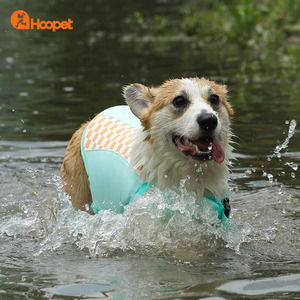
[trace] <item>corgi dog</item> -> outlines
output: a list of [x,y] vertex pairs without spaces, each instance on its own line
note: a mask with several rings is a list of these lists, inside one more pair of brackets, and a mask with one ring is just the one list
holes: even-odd
[[233,158],[231,142],[232,135],[231,128],[231,122],[234,112],[227,98],[227,87],[206,79],[196,77],[169,80],[157,87],[149,87],[136,83],[124,87],[123,94],[127,105],[110,108],[99,114],[91,121],[84,124],[74,133],[66,150],[60,173],[63,181],[63,190],[70,195],[72,203],[75,209],[88,210],[95,213],[104,209],[110,209],[123,213],[125,205],[141,196],[149,186],[155,186],[161,189],[180,187],[182,180],[189,178],[186,190],[195,193],[198,199],[213,199],[215,203],[220,203],[227,218],[230,208],[228,201],[229,160]]

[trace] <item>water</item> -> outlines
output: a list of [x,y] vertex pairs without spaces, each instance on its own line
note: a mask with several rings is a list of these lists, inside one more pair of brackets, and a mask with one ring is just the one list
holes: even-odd
[[[1,16],[0,92],[0,299],[59,299],[87,297],[122,299],[244,299],[300,299],[300,183],[299,179],[300,147],[300,132],[299,79],[276,71],[262,68],[253,73],[241,73],[239,53],[229,47],[221,55],[218,49],[195,48],[187,41],[133,42],[124,31],[121,20],[137,9],[154,12],[173,12],[167,2],[145,1],[141,4],[130,2],[123,11],[114,8],[123,4],[119,1],[79,3],[66,6],[55,1],[28,4],[24,7],[32,16],[50,19],[72,17],[78,26],[71,32],[17,31],[10,27],[9,15],[24,4],[4,1]],[[60,191],[59,170],[68,141],[72,133],[80,124],[108,106],[122,103],[120,92],[122,85],[134,82],[157,84],[168,78],[195,75],[204,76],[226,83],[230,89],[230,99],[236,112],[233,128],[236,135],[236,160],[232,162],[232,171],[230,184],[232,212],[229,227],[220,226],[207,207],[198,207],[193,197],[185,193],[183,184],[181,196],[175,195],[170,191],[151,190],[137,202],[129,205],[123,215],[107,212],[94,216],[74,211],[67,196]],[[166,218],[166,211],[171,213],[172,218]]]

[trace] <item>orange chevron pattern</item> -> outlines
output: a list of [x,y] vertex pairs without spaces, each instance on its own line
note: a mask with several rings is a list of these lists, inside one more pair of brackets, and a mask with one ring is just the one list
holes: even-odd
[[131,149],[131,145],[134,137],[136,133],[136,129],[112,117],[99,114],[90,122],[85,132],[84,141],[84,150],[92,150],[101,149],[110,150],[116,152],[127,160],[129,160],[130,153]]

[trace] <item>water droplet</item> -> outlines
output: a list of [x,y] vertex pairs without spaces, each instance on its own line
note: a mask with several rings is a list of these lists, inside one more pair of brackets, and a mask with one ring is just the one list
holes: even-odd
[[299,170],[298,169],[298,164],[291,162],[287,162],[284,164],[290,167],[295,171]]
[[269,180],[270,183],[273,183],[273,178],[274,178],[272,174],[268,174],[267,176]]
[[63,90],[65,92],[73,92],[74,91],[74,87],[64,87]]
[[31,167],[28,167],[26,168],[27,172],[32,173],[33,171]]
[[198,168],[196,170],[197,174],[198,173],[202,172],[202,168],[201,163]]
[[14,63],[14,58],[12,57],[6,57],[6,59],[5,59],[7,63],[11,64]]

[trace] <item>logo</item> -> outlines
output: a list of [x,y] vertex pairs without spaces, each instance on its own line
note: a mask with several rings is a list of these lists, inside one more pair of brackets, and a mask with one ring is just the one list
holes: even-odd
[[30,18],[28,13],[22,10],[16,10],[11,16],[11,23],[14,28],[24,30],[22,29],[33,30],[35,29],[40,30],[51,30],[54,32],[57,30],[61,29],[66,30],[66,29],[71,30],[73,29],[73,25],[72,27],[73,22],[69,17],[67,21],[46,21],[42,20],[42,22],[39,17],[35,20],[32,18]]
[[11,16],[11,23],[15,28],[20,29],[29,29],[30,27],[30,21],[28,13],[22,10],[16,10]]

